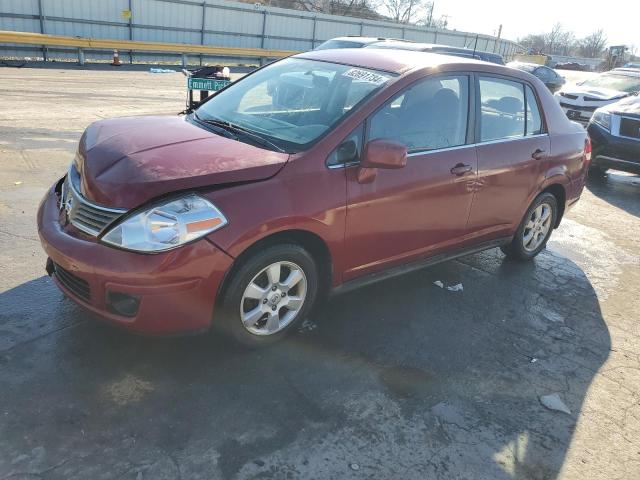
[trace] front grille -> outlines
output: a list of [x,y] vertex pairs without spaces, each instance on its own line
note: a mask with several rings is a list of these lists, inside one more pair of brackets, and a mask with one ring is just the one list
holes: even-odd
[[584,101],[597,102],[603,102],[603,99],[599,98],[592,97],[586,96],[583,97]]
[[632,138],[640,138],[640,119],[630,118],[626,117],[622,117],[620,121],[620,126],[619,135]]
[[79,192],[80,177],[75,167],[72,167],[63,186],[62,193],[61,209],[65,210],[69,222],[77,228],[90,235],[97,236],[110,224],[126,212],[126,210],[109,208],[97,205],[84,198]]
[[85,301],[89,302],[91,298],[91,294],[89,284],[84,280],[54,263],[54,274],[61,284],[72,293]]

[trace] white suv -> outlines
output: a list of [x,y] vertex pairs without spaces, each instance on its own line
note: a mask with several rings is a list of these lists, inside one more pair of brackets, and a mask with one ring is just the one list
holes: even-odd
[[575,84],[566,85],[559,91],[555,93],[555,97],[569,119],[576,121],[586,126],[596,109],[610,104],[630,95],[635,94],[640,91],[640,71],[626,70],[613,70]]

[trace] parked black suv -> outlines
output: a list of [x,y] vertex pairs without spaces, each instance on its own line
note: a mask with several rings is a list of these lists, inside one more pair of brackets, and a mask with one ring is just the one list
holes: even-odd
[[592,158],[591,169],[592,173],[603,174],[610,168],[637,174],[640,174],[640,96],[633,95],[619,101],[596,110],[588,125],[588,132],[592,141]]

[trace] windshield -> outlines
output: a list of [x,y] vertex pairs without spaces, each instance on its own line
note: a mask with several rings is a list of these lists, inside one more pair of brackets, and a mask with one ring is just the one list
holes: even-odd
[[[390,79],[392,74],[344,65],[296,58],[288,58],[265,67],[219,93],[195,111],[197,118],[202,121],[222,121],[262,136],[285,151],[291,153],[305,149],[344,118],[353,108],[383,86]],[[238,137],[243,142],[245,137]]]
[[583,81],[580,85],[590,87],[604,88],[627,92],[628,93],[632,93],[640,91],[640,77],[636,77],[624,75],[607,74],[603,74],[596,77]]

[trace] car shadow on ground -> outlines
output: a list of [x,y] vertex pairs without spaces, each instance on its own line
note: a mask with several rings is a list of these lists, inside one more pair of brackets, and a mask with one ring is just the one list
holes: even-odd
[[[549,250],[528,265],[505,261],[500,251],[492,250],[352,292],[323,304],[288,340],[266,350],[246,351],[219,337],[205,336],[167,339],[139,337],[98,323],[58,293],[49,278],[37,279],[0,294],[0,328],[13,333],[15,340],[0,347],[0,478],[27,472],[49,478],[394,478],[556,479],[563,463],[591,381],[609,354],[610,340],[595,291],[578,265]],[[558,392],[572,414],[546,410],[538,397]],[[462,282],[462,292],[445,289]],[[40,326],[19,332],[19,324]]]
[[617,207],[637,217],[640,217],[640,176],[612,170],[610,170],[603,176],[590,175],[587,184],[587,188],[596,196],[616,207]]

